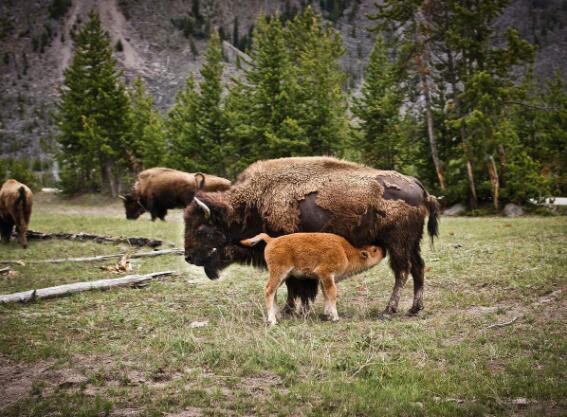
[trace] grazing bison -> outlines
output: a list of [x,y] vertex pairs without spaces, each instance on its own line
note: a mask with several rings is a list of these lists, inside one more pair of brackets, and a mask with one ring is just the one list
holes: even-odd
[[264,252],[265,259],[270,275],[269,280],[265,288],[265,300],[269,324],[275,325],[277,311],[274,300],[278,288],[289,276],[298,276],[319,279],[325,299],[325,312],[333,322],[339,320],[336,304],[337,293],[336,282],[377,265],[384,257],[382,249],[377,246],[367,245],[360,249],[353,247],[347,240],[340,236],[328,233],[298,233],[272,238],[264,232],[252,238],[240,242],[245,246],[253,247],[262,240],[267,243]]
[[4,183],[0,189],[0,234],[3,242],[8,243],[12,233],[13,227],[16,226],[18,236],[18,240],[23,249],[27,248],[27,230],[30,219],[32,208],[32,192],[27,186],[13,179],[9,179]]
[[196,191],[204,186],[206,191],[218,191],[228,189],[231,184],[229,180],[211,175],[198,173],[194,174],[167,168],[156,167],[142,171],[139,175],[131,193],[120,197],[124,202],[127,219],[136,219],[146,211],[150,211],[152,222],[157,218],[164,220],[168,209],[177,208],[184,208],[192,199]]
[[[255,162],[241,173],[237,181],[229,190],[221,192],[198,192],[192,203],[185,209],[185,251],[186,261],[203,267],[209,278],[216,279],[219,271],[233,262],[248,263],[259,266],[265,265],[260,245],[250,248],[241,246],[238,242],[264,232],[273,236],[302,232],[328,232],[342,236],[355,246],[379,245],[390,254],[390,263],[395,275],[395,285],[384,314],[397,313],[400,294],[410,272],[414,282],[414,299],[409,314],[417,314],[423,307],[424,262],[420,254],[420,245],[426,216],[429,216],[428,231],[432,239],[438,232],[438,204],[436,198],[428,194],[419,181],[394,171],[383,171],[329,157],[297,157]],[[294,307],[295,297],[300,296],[304,303],[316,295],[318,283],[308,279],[287,279],[288,307]]]

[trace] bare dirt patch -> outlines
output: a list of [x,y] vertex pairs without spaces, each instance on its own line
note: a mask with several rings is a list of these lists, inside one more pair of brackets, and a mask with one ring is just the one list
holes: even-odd
[[33,364],[17,363],[11,361],[4,358],[0,357],[0,409],[8,406],[18,401],[40,393],[34,390],[40,390],[43,392],[57,388],[71,388],[86,383],[87,378],[79,372],[73,369],[53,369],[54,361],[41,361]]

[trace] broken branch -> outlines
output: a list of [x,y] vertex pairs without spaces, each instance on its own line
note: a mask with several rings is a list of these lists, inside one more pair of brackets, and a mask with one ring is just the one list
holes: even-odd
[[175,271],[166,271],[140,275],[130,275],[125,277],[112,279],[106,279],[68,284],[57,286],[31,290],[27,291],[4,295],[0,295],[0,303],[18,302],[23,303],[33,301],[36,299],[58,297],[80,292],[98,289],[106,289],[114,287],[134,286],[142,284],[153,279],[172,275]]
[[499,327],[504,327],[510,325],[514,323],[518,320],[518,317],[516,316],[511,320],[507,322],[500,323],[496,323],[486,327],[486,329],[496,328]]
[[39,232],[28,230],[26,238],[40,240],[57,238],[56,239],[74,240],[78,241],[91,240],[100,243],[125,243],[134,246],[140,246],[157,247],[165,244],[174,246],[170,244],[159,240],[142,237],[117,237],[101,236],[93,234],[81,232],[77,233],[67,233],[63,232],[47,233]]
[[[28,264],[59,263],[74,262],[94,262],[117,258],[121,258],[126,254],[122,253],[117,254],[86,257],[51,259],[31,261],[27,261]],[[179,255],[184,253],[182,249],[169,249],[165,250],[158,250],[147,252],[140,252],[129,255],[129,258],[153,257],[170,254],[174,254]],[[0,264],[22,264],[22,260],[0,260]]]

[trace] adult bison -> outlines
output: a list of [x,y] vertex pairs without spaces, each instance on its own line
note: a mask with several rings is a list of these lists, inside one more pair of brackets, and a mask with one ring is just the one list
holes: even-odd
[[8,179],[0,188],[0,236],[5,243],[9,242],[14,225],[17,231],[19,244],[25,249],[27,247],[27,230],[31,215],[32,207],[32,192],[27,186],[13,179]]
[[[264,232],[274,236],[298,232],[329,232],[343,236],[355,246],[378,245],[386,249],[390,256],[390,263],[395,275],[395,285],[384,314],[397,313],[400,294],[410,272],[414,282],[414,299],[409,314],[417,314],[423,307],[424,262],[420,254],[420,242],[422,238],[425,217],[429,215],[428,232],[432,238],[438,234],[438,204],[436,198],[428,194],[419,181],[394,171],[383,171],[329,157],[297,157],[255,162],[241,173],[237,181],[229,190],[222,192],[198,192],[193,201],[185,210],[185,261],[204,267],[209,279],[217,279],[219,271],[234,262],[264,266],[263,246],[248,248],[238,242]],[[288,305],[293,305],[296,296],[314,298],[317,291],[316,281],[305,279],[288,279]]]
[[218,191],[227,189],[232,185],[229,180],[211,175],[199,173],[188,173],[168,168],[155,167],[140,172],[134,185],[132,192],[119,198],[124,199],[124,205],[127,219],[136,219],[146,211],[150,211],[152,222],[157,218],[164,220],[168,209],[177,208],[184,208],[192,199],[196,191],[201,188],[207,191]]

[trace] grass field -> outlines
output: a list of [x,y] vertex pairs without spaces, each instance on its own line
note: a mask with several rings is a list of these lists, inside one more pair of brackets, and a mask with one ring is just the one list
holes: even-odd
[[[376,320],[388,299],[394,281],[386,262],[368,272],[339,284],[338,310],[342,320],[335,325],[320,318],[324,303],[319,299],[309,319],[285,317],[275,328],[265,327],[262,294],[266,272],[235,265],[224,271],[219,281],[208,281],[201,269],[187,265],[179,255],[135,260],[133,273],[174,269],[178,275],[153,282],[145,288],[90,292],[24,305],[0,305],[0,415],[5,416],[372,416],[554,416],[567,415],[567,217],[530,217],[517,219],[493,218],[443,218],[435,251],[423,244],[427,268],[425,310],[416,318],[400,314],[388,321]],[[169,213],[168,222],[151,223],[147,215],[137,221],[125,221],[119,204],[93,197],[64,202],[55,197],[39,195],[30,228],[39,231],[91,232],[115,236],[144,236],[163,239],[182,248],[182,223],[180,212]],[[0,294],[113,275],[98,268],[116,262],[14,266],[17,275],[0,275]],[[14,243],[0,248],[0,259],[39,259],[119,253],[125,246],[52,240],[32,242],[25,252]],[[403,310],[411,306],[411,280],[402,295]],[[195,321],[208,322],[204,327],[191,327]],[[516,319],[514,323],[500,327],[488,327]],[[279,293],[279,305],[283,304],[285,290]]]

